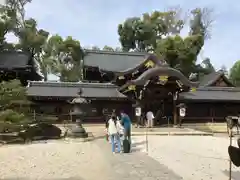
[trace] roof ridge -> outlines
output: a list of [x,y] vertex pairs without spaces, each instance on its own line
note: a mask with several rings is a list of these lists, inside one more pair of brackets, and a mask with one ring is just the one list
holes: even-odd
[[85,53],[89,54],[88,53],[103,54],[119,55],[123,55],[134,56],[147,56],[152,54],[145,52],[125,52],[113,51],[97,50],[92,50],[84,49]]
[[240,92],[240,87],[200,87],[196,89],[198,90],[196,91],[223,91],[226,92],[224,91],[235,92]]
[[94,83],[78,82],[51,82],[35,81],[30,81],[29,83],[29,87],[36,86],[42,86],[40,87],[44,86],[61,87],[90,87],[107,88],[105,87],[113,88],[117,88],[117,86],[111,83]]

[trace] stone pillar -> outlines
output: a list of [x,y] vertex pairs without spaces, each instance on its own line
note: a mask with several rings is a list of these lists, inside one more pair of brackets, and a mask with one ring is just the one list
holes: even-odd
[[177,110],[176,101],[178,97],[178,93],[177,92],[173,94],[173,125],[176,126],[177,126],[178,122],[177,123],[178,118],[178,114]]

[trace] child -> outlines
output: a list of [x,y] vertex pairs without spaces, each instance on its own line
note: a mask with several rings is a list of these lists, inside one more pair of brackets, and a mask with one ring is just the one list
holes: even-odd
[[122,141],[124,133],[124,127],[123,127],[119,118],[117,118],[116,126],[120,137],[121,143],[122,146]]

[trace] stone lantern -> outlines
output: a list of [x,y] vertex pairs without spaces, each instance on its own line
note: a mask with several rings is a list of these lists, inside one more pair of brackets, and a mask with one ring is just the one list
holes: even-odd
[[73,126],[70,132],[70,136],[74,137],[87,138],[88,136],[88,135],[82,125],[82,121],[86,114],[85,109],[86,111],[86,107],[88,103],[88,101],[84,98],[82,96],[82,89],[79,89],[79,92],[77,94],[76,98],[75,98],[70,102],[72,105],[72,111],[70,113],[71,119],[75,121],[76,123],[74,127]]

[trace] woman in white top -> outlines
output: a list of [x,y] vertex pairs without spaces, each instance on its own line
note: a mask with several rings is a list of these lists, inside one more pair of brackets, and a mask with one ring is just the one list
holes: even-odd
[[[111,141],[112,147],[112,152],[115,153],[115,149],[116,147],[115,145],[117,144],[117,148],[119,153],[121,152],[121,145],[119,133],[119,129],[117,123],[116,117],[114,116],[112,116],[110,120],[109,118],[108,125],[108,133]],[[115,143],[116,141],[116,144]]]

